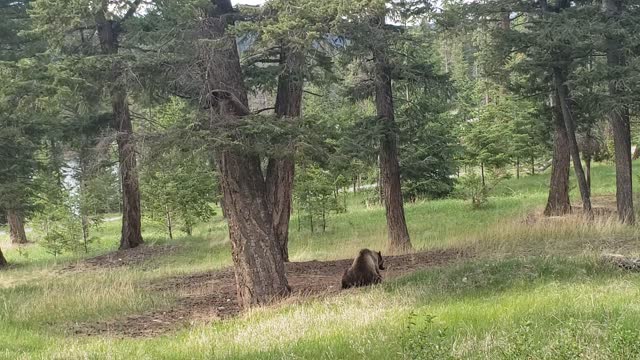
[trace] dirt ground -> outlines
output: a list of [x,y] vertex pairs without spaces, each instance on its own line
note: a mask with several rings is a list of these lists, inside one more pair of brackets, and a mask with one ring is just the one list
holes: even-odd
[[66,266],[60,271],[65,272],[75,271],[80,272],[95,269],[100,269],[129,266],[141,265],[151,258],[170,254],[177,250],[178,246],[172,245],[165,245],[147,246],[143,245],[133,249],[123,250],[119,250],[109,253],[80,261]]
[[[196,323],[208,322],[226,319],[237,315],[242,311],[236,299],[235,280],[232,268],[167,278],[149,285],[149,291],[165,292],[177,295],[178,300],[171,308],[149,312],[101,322],[78,324],[71,330],[77,335],[105,335],[119,337],[141,337],[154,336]],[[292,296],[284,301],[286,303],[307,298],[331,295],[339,292],[342,273],[352,263],[351,258],[346,260],[294,262],[286,264],[287,277],[293,292]],[[469,253],[459,250],[436,250],[398,256],[385,256],[385,265],[387,269],[383,272],[384,279],[390,279],[410,273],[420,269],[447,264],[462,258],[470,257]],[[68,270],[77,270],[81,268],[101,266],[119,266],[140,261],[157,250],[152,247],[142,247],[137,254],[125,255],[118,252],[91,259]],[[173,251],[166,249],[160,251]]]
[[[235,280],[232,268],[167,278],[145,286],[146,290],[176,295],[178,299],[170,308],[99,322],[79,324],[72,327],[72,331],[79,335],[103,335],[119,337],[141,337],[154,336],[197,323],[223,320],[238,315],[241,311],[236,299]],[[343,271],[351,264],[352,258],[343,260],[295,262],[286,264],[287,277],[294,293],[281,303],[291,303],[309,298],[336,295],[340,290],[340,281]],[[437,250],[397,256],[385,256],[385,264],[388,270],[383,271],[383,279],[392,279],[425,268],[447,264],[473,255],[468,251],[451,249],[449,250]],[[136,249],[115,252],[79,262],[67,267],[62,271],[80,271],[125,266],[144,266],[150,258],[174,252],[177,246],[143,246]],[[607,218],[615,215],[615,195],[592,196],[595,216]],[[566,220],[568,217],[545,217],[536,210],[521,220],[530,225],[539,222]],[[578,217],[581,213],[581,203],[577,202],[573,204],[573,214]]]
[[[528,225],[533,225],[539,223],[552,223],[562,221],[574,220],[579,217],[583,216],[581,201],[576,201],[571,204],[571,214],[563,216],[545,216],[543,213],[544,208],[528,213],[522,218],[521,222]],[[615,194],[609,194],[607,195],[597,195],[591,196],[591,200],[593,213],[595,219],[608,220],[606,219],[617,218],[617,211]]]

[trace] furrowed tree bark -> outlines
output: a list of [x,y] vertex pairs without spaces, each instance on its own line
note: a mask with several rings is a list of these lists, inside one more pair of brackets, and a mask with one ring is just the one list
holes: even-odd
[[548,199],[544,213],[545,216],[561,216],[571,212],[569,192],[569,183],[570,163],[569,142],[557,93],[554,91],[552,103],[554,130],[554,147],[552,163],[552,172],[550,182]]
[[591,155],[588,155],[584,157],[585,167],[585,173],[587,186],[590,192],[591,190],[591,165],[592,159]]
[[[635,224],[635,216],[633,204],[632,176],[631,136],[629,110],[626,105],[612,106],[608,116],[612,129],[614,140],[616,175],[616,194],[618,217],[622,223]],[[626,65],[626,61],[623,47],[619,38],[608,36],[606,40],[607,52],[607,63],[610,69],[618,68]],[[603,9],[606,17],[614,22],[620,15],[623,10],[623,0],[603,0]],[[624,94],[620,81],[613,79],[608,84],[609,95],[614,99]]]
[[531,159],[531,174],[534,175],[535,175],[535,159],[533,156]]
[[377,192],[380,204],[384,206],[385,202],[384,190],[384,186],[381,168],[381,162],[380,155],[378,155],[378,167],[377,188]]
[[[224,206],[224,198],[223,194],[222,185],[220,184],[218,184],[218,190],[220,195],[219,204],[221,211],[223,219],[227,219]],[[217,162],[215,155],[213,161],[216,162]],[[217,168],[215,169],[216,173],[218,171]]]
[[116,123],[114,125],[117,131],[116,140],[118,146],[120,178],[122,183],[123,205],[123,216],[120,249],[125,249],[134,248],[144,243],[141,233],[141,216],[140,197],[137,168],[137,163],[135,149],[135,144],[133,140],[132,127],[128,104],[125,90],[120,91],[116,90],[112,97],[112,101]]
[[[398,157],[397,140],[398,136],[395,121],[391,77],[391,67],[385,52],[386,48],[385,44],[380,44],[372,47],[375,70],[375,99],[377,115],[383,123],[384,133],[381,140],[380,149],[380,172],[386,213],[388,236],[388,250],[393,253],[410,251],[412,247],[405,219],[401,187],[400,170]],[[376,18],[373,24],[384,27],[385,19],[384,15]]]
[[5,257],[4,256],[0,248],[0,268],[6,267],[8,264]]
[[88,252],[89,230],[89,220],[87,216],[85,215],[81,215],[81,223],[83,238],[83,246],[86,254]]
[[7,220],[9,227],[10,237],[11,243],[16,244],[25,244],[28,242],[25,231],[24,227],[24,223],[22,215],[18,211],[12,210],[7,210]]
[[[288,245],[288,236],[295,168],[295,163],[292,144],[289,144],[286,154],[281,158],[272,158],[268,161],[266,177],[268,206],[272,216],[272,223],[276,239],[284,261],[289,262]],[[301,116],[301,110],[304,80],[303,76],[304,56],[300,52],[282,45],[280,60],[283,69],[279,76],[275,108],[276,116],[295,118]]]
[[[79,157],[78,155],[79,167],[78,172],[79,176],[77,180],[79,184],[79,189],[81,195],[87,192],[87,187],[86,183],[88,175],[88,155],[89,147],[87,143],[83,139],[83,141],[79,149]],[[81,222],[81,226],[83,239],[83,244],[85,253],[88,253],[89,227],[89,222],[88,209],[84,208],[81,206],[79,210]]]
[[122,210],[123,214],[120,244],[119,249],[135,248],[143,243],[141,232],[141,212],[135,143],[133,139],[133,131],[127,95],[127,90],[124,82],[122,61],[117,58],[119,47],[118,38],[121,26],[118,22],[106,19],[103,11],[97,11],[96,20],[98,34],[103,55],[111,55],[113,59],[110,74],[110,91],[113,116],[113,127],[116,132],[116,140],[118,151],[122,196]]
[[569,91],[566,82],[566,76],[564,71],[558,67],[553,67],[553,79],[562,113],[567,135],[570,153],[574,165],[574,169],[578,183],[583,203],[583,210],[587,215],[592,216],[592,211],[589,188],[586,181],[586,177],[582,165],[575,130],[575,125],[573,119],[573,114],[569,102]]
[[503,11],[501,22],[501,28],[504,30],[509,30],[511,26],[511,18],[510,20],[511,11],[505,10]]
[[[224,199],[223,203],[229,227],[238,299],[240,304],[244,307],[269,303],[275,299],[290,294],[290,288],[286,279],[283,259],[277,243],[272,223],[272,217],[268,209],[266,183],[261,169],[259,156],[229,146],[218,151],[216,157]],[[201,42],[201,56],[206,67],[204,77],[208,98],[211,124],[227,124],[237,118],[249,115],[247,94],[242,75],[235,38],[233,34],[227,34],[225,30],[233,10],[230,0],[211,0],[215,8],[205,21],[203,29],[206,40]]]
[[170,211],[167,209],[166,209],[165,214],[166,224],[169,238],[171,239],[169,240],[173,240],[172,229],[172,220]]

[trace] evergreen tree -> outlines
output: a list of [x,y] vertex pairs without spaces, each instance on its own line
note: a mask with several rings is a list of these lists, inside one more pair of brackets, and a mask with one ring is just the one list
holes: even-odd
[[[35,199],[36,187],[33,181],[33,176],[38,167],[36,155],[48,130],[47,119],[56,117],[56,90],[45,85],[52,77],[46,65],[48,58],[36,56],[43,50],[40,42],[20,34],[32,25],[27,13],[28,1],[0,1],[0,130],[0,205],[0,210],[5,212],[9,223],[11,240],[15,243],[23,243],[27,241],[24,226],[25,219],[35,210]],[[7,263],[0,254],[0,264]]]
[[[242,152],[232,146],[225,146],[217,152],[216,159],[223,195],[224,212],[228,220],[230,237],[233,244],[233,257],[239,302],[245,307],[267,303],[290,292],[284,269],[284,260],[276,239],[272,223],[272,218],[266,202],[266,188],[260,165],[260,157],[254,153]],[[207,76],[201,80],[205,90],[204,105],[210,108],[209,115],[210,124],[230,125],[235,120],[250,115],[247,92],[240,66],[240,62],[235,37],[227,32],[227,26],[231,24],[234,13],[230,0],[214,0],[212,4],[214,8],[207,11],[207,18],[204,24],[207,47],[202,45],[200,56]]]
[[[638,44],[637,32],[638,28],[634,16],[638,16],[636,6],[629,7],[627,1],[602,0],[602,7],[604,15],[605,29],[604,35],[606,51],[608,76],[608,95],[612,101],[608,116],[613,132],[615,152],[616,176],[616,195],[618,215],[621,222],[631,224],[635,224],[635,216],[633,204],[631,149],[630,107],[628,103],[617,101],[621,98],[625,100],[627,89],[622,83],[625,78],[635,72],[630,73],[625,53],[629,51],[629,43]],[[634,55],[637,57],[637,51]]]
[[155,126],[161,129],[146,129],[148,133],[141,162],[141,187],[143,191],[142,204],[147,216],[152,219],[161,219],[166,227],[169,238],[173,239],[173,231],[178,227],[191,237],[193,228],[197,222],[209,220],[214,213],[211,204],[217,201],[216,192],[218,186],[207,148],[193,138],[185,143],[181,137],[175,138],[170,135],[174,132],[178,132],[194,122],[195,114],[186,102],[173,97],[168,103],[155,110]]
[[[101,72],[101,79],[110,96],[110,103],[112,115],[111,125],[116,134],[116,141],[118,149],[122,192],[122,208],[123,212],[120,249],[134,248],[142,244],[140,202],[135,145],[128,96],[128,73],[129,65],[121,55],[121,50],[126,41],[125,37],[128,24],[138,12],[142,0],[109,2],[103,1],[96,6],[90,1],[52,3],[42,0],[36,0],[33,5],[31,15],[35,23],[35,27],[32,33],[40,35],[47,39],[52,50],[59,51],[70,56],[84,56],[86,61],[83,65],[97,66]],[[94,33],[98,39],[97,44],[91,40]]]
[[[296,6],[291,6],[289,1],[274,0],[266,3],[256,20],[244,23],[240,28],[244,30],[246,37],[255,38],[245,58],[249,64],[249,82],[253,87],[263,91],[269,89],[274,82],[274,77],[269,75],[276,74],[274,114],[285,121],[297,120],[302,114],[303,90],[308,73],[313,70],[315,57],[324,58],[322,52],[317,50],[328,29],[322,18],[328,18],[330,14],[323,11],[309,12],[312,2],[298,1]],[[271,215],[276,238],[284,260],[289,262],[288,247],[288,236],[295,168],[293,139],[278,139],[285,144],[279,147],[283,153],[271,155],[267,161],[266,174],[267,202]],[[267,66],[272,63],[278,64],[275,68]]]

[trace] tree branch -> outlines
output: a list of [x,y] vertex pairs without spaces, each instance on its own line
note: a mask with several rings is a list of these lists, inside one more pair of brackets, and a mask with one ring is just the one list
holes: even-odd
[[96,31],[96,26],[94,25],[89,25],[85,26],[79,26],[72,29],[67,32],[72,33],[76,31],[83,31],[87,30]]
[[256,115],[266,111],[273,110],[275,110],[275,107],[270,107],[266,108],[260,109],[254,112],[255,115],[256,113]]
[[242,62],[246,63],[245,64],[268,63],[274,63],[279,64],[281,60],[277,59],[262,58],[258,58],[256,59],[248,59]]
[[304,94],[305,93],[319,97],[324,97],[325,95],[315,93],[307,90],[303,90]]
[[120,45],[121,50],[122,49],[131,50],[137,50],[146,53],[154,53],[158,52],[157,50],[149,49],[145,49],[141,47],[133,45],[129,45],[125,46]]
[[120,25],[133,16],[136,12],[142,0],[134,0],[131,4],[128,11],[125,14],[118,22],[118,25]]
[[251,113],[249,109],[236,97],[236,95],[229,91],[220,89],[215,89],[210,92],[211,95],[220,99],[228,99],[233,105],[236,109],[237,113],[236,115],[241,116],[249,115]]

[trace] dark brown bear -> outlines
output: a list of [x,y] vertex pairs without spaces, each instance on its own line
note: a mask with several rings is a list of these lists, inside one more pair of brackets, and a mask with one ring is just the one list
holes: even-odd
[[382,278],[379,271],[385,269],[383,259],[380,252],[376,252],[368,249],[362,249],[351,265],[344,273],[342,279],[342,289],[345,289],[353,287],[365,286],[382,282]]

